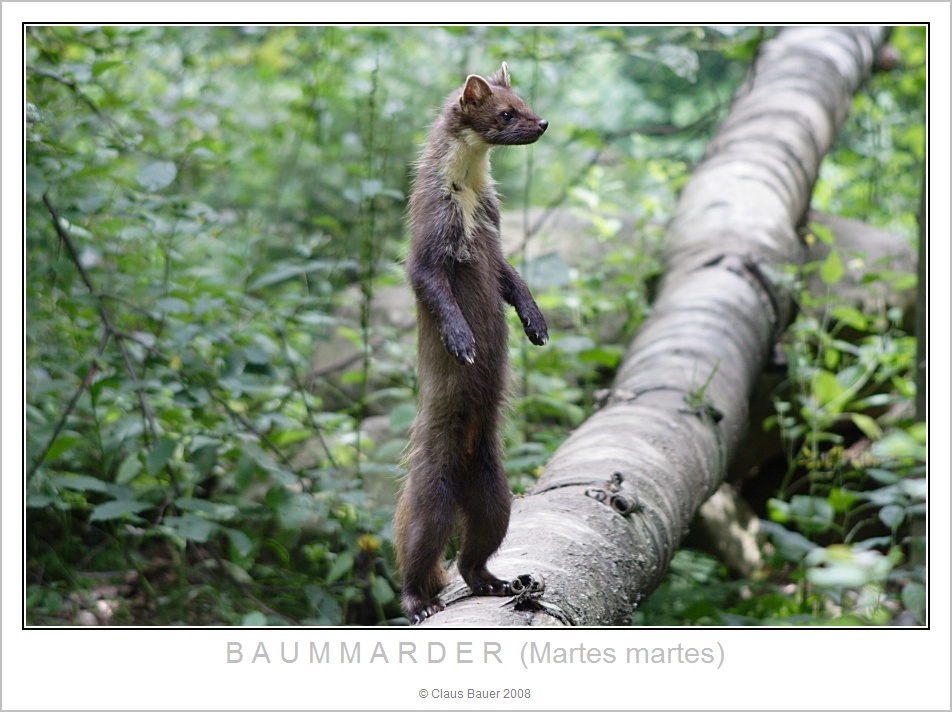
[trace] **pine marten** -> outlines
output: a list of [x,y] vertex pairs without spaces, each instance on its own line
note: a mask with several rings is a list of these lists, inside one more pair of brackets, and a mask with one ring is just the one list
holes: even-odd
[[403,581],[402,605],[413,624],[445,608],[439,596],[448,579],[441,560],[459,513],[461,517],[461,549],[457,560],[460,573],[475,595],[510,596],[510,584],[489,573],[485,562],[499,547],[508,529],[511,496],[502,463],[500,421],[508,384],[508,329],[503,302],[513,305],[532,344],[543,345],[549,340],[545,320],[524,281],[504,257],[501,244],[499,202],[489,170],[489,152],[494,145],[528,145],[541,137],[548,125],[511,91],[507,64],[489,79],[470,74],[462,87],[449,95],[430,131],[419,162],[408,211],[412,237],[405,268],[417,301],[419,406],[408,450],[408,473],[395,513],[395,544]]

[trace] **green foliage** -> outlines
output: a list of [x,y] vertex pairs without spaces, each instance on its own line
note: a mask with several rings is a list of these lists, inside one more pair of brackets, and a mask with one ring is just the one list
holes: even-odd
[[[767,503],[769,521],[765,525],[776,551],[775,566],[793,566],[803,588],[812,596],[820,619],[861,624],[885,624],[906,609],[917,623],[925,623],[925,607],[921,595],[925,582],[926,424],[914,421],[916,338],[903,331],[904,316],[899,308],[864,311],[831,295],[800,294],[802,312],[789,330],[785,346],[789,379],[775,400],[776,414],[765,421],[765,429],[778,429],[786,449],[787,471],[776,496]],[[906,127],[880,136],[891,156],[908,169],[894,185],[905,194],[902,202],[894,195],[869,216],[873,222],[896,225],[915,225],[919,169],[914,165],[920,148],[908,143]],[[847,257],[840,252],[830,231],[811,223],[809,233],[832,247],[824,261],[806,266],[804,272],[816,271],[822,283],[832,290],[844,278]],[[885,292],[908,289],[915,284],[915,275],[868,271],[863,282],[869,289],[883,286]],[[854,124],[875,121],[879,132],[884,118],[858,96]],[[832,153],[830,174],[854,164],[854,147]],[[874,84],[869,91],[911,101],[907,82],[890,83],[888,91]],[[850,205],[854,216],[869,208],[864,199],[870,192],[856,193]],[[903,205],[903,213],[890,213],[895,205]],[[878,184],[882,171],[867,179]]]
[[[904,316],[899,309],[865,311],[830,296],[802,292],[802,312],[789,331],[785,349],[789,376],[785,390],[775,396],[776,415],[767,419],[764,427],[778,429],[786,447],[787,471],[776,497],[767,502],[769,521],[764,523],[775,552],[773,566],[790,570],[800,596],[809,598],[815,620],[839,624],[885,624],[906,610],[912,622],[925,623],[926,424],[914,421],[916,338],[904,332]],[[856,96],[852,113],[834,151],[824,163],[814,196],[814,206],[871,222],[915,240],[924,144],[924,28],[896,28],[891,40],[904,58],[904,70],[874,77],[867,89]],[[827,259],[810,266],[831,289],[845,276],[847,257],[838,250],[832,235],[820,225],[810,224],[811,234],[831,246]],[[916,275],[870,270],[863,281],[871,290],[881,284],[888,293],[910,289]]]
[[[907,610],[913,621],[924,623],[926,472],[926,424],[914,421],[916,338],[903,331],[904,316],[898,308],[870,313],[827,295],[801,293],[803,312],[790,329],[786,349],[789,377],[786,390],[776,396],[776,413],[764,426],[778,429],[787,449],[787,471],[776,497],[769,501],[766,527],[776,551],[776,565],[791,567],[802,588],[815,599],[819,617],[837,622],[844,616],[858,624],[883,624]],[[917,235],[917,212],[924,155],[924,28],[897,28],[891,39],[907,63],[904,71],[878,76],[854,100],[853,112],[831,156],[824,162],[813,205],[886,227],[913,240]],[[832,235],[820,225],[810,224],[810,233],[832,247],[826,259],[820,263],[806,266],[805,271],[816,270],[822,282],[832,289],[845,277],[847,257],[838,250]],[[869,270],[863,281],[871,289],[881,284],[888,293],[914,287],[915,275]]]
[[926,27],[895,27],[889,39],[902,59],[902,68],[873,76],[865,88],[855,96],[850,116],[837,138],[833,153],[823,162],[813,196],[813,207],[828,214],[849,216],[898,233],[912,235],[917,229],[914,206],[919,199],[925,148],[925,116],[926,78],[925,65]]
[[[359,86],[331,78],[363,57],[363,42],[332,29],[309,33],[231,28],[129,28],[29,28],[27,95],[33,120],[27,148],[27,519],[28,586],[41,589],[64,581],[79,595],[92,589],[99,571],[124,571],[131,581],[122,618],[152,623],[248,623],[248,616],[262,614],[266,623],[379,621],[395,615],[386,548],[377,533],[386,528],[390,504],[361,490],[361,468],[374,469],[378,478],[396,477],[395,462],[374,463],[367,457],[361,403],[326,398],[307,385],[315,345],[331,335],[340,288],[352,282],[361,256],[367,265],[394,259],[396,244],[372,245],[369,255],[350,252],[347,235],[400,232],[405,176],[403,157],[413,143],[405,134],[389,143],[391,152],[361,146],[375,127],[357,120],[370,101]],[[27,619],[37,623],[66,622],[31,609]],[[396,119],[381,111],[376,129],[391,127]],[[366,221],[384,206],[371,231]],[[368,166],[368,156],[393,166]],[[355,80],[374,75],[354,68]]]

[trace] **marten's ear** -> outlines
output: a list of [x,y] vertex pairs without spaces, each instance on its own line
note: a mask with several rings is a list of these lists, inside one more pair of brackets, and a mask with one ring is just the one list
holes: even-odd
[[470,75],[467,79],[459,99],[461,107],[465,110],[470,106],[477,106],[492,94],[492,90],[486,80],[479,76],[475,75]]
[[508,66],[506,62],[502,62],[500,70],[497,71],[490,80],[493,84],[505,87],[507,89],[511,88]]

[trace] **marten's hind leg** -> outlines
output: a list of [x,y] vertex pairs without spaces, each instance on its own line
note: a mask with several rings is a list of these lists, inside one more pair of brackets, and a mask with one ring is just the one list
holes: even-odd
[[447,583],[447,574],[442,564],[446,545],[454,523],[455,505],[444,473],[436,472],[432,463],[421,463],[416,467],[411,463],[410,473],[398,502],[395,515],[395,543],[398,563],[402,578],[402,606],[413,625],[446,607],[438,595]]
[[510,595],[509,582],[498,578],[488,571],[486,564],[489,557],[498,549],[508,529],[511,503],[511,496],[497,445],[487,441],[484,433],[477,445],[468,471],[462,479],[462,488],[458,499],[462,515],[462,543],[458,561],[459,572],[475,595],[500,596]]

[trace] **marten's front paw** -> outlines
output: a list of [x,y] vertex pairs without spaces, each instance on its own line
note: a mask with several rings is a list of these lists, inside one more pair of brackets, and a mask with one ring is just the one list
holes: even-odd
[[444,344],[447,351],[457,359],[462,365],[472,365],[475,361],[475,340],[471,331],[467,328],[446,332],[443,337]]
[[540,312],[527,315],[521,319],[523,324],[524,330],[531,343],[541,346],[547,344],[548,338],[547,327],[545,321]]

